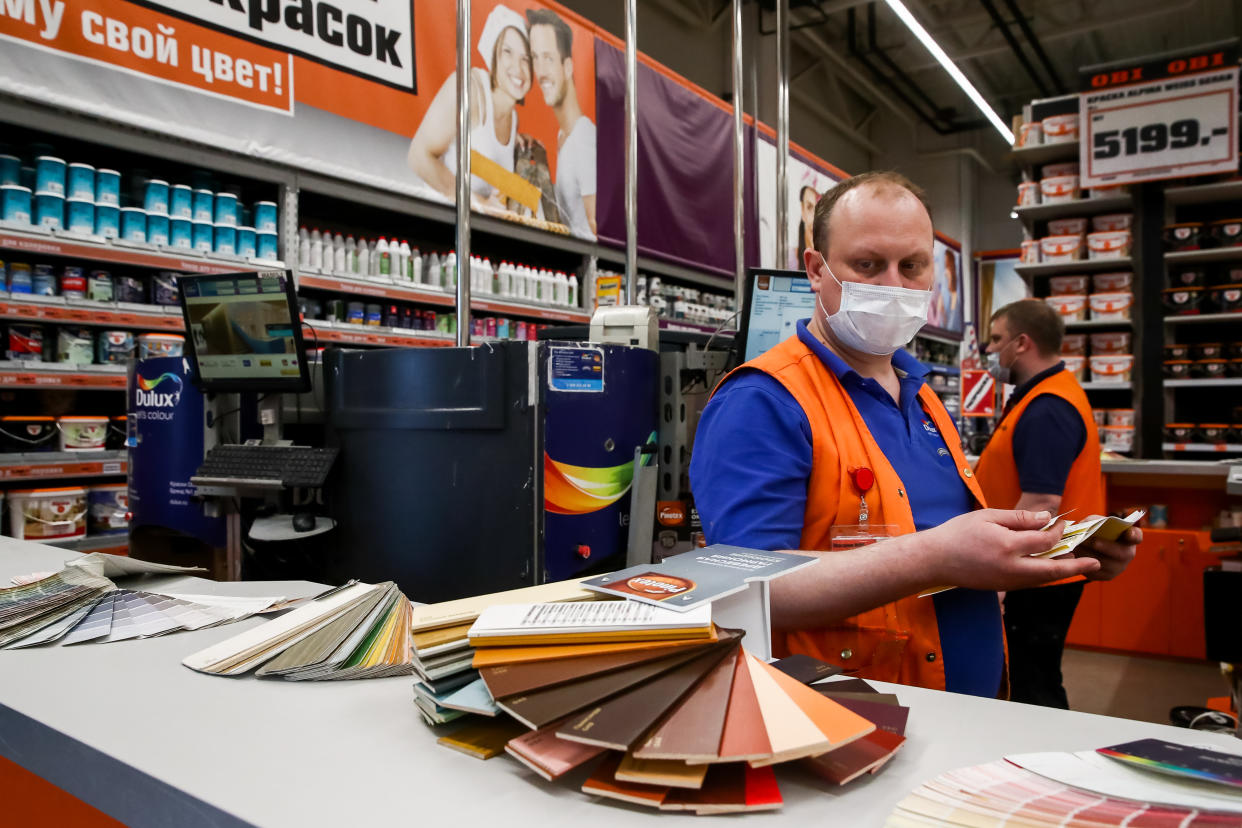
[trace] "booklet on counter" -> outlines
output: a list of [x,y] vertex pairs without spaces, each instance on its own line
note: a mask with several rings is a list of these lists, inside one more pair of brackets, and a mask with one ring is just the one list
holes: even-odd
[[791,553],[763,551],[718,544],[669,557],[659,564],[643,564],[585,580],[581,585],[588,590],[685,612],[746,589],[752,583],[763,582],[817,563],[816,557]]

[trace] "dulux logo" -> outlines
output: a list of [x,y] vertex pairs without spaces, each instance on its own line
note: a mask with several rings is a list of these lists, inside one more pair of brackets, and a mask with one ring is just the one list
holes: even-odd
[[[165,373],[154,379],[148,379],[137,375],[136,404],[139,406],[161,408],[174,408],[178,404],[182,390],[182,382],[181,378],[171,373]],[[165,386],[164,391],[157,391],[161,386]]]

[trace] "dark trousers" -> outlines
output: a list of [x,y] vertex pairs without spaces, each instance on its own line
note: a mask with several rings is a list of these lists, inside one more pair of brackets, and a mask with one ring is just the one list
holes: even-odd
[[1084,581],[1075,583],[1008,591],[1004,600],[1004,620],[1008,644],[1010,688],[1010,700],[1068,710],[1068,701],[1062,682],[1061,662],[1065,642],[1074,612],[1084,590]]

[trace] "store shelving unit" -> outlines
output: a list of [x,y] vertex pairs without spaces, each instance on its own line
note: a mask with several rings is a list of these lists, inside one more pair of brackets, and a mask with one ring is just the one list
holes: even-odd
[[54,363],[20,363],[5,361],[0,363],[0,388],[20,388],[31,389],[44,388],[90,390],[125,390],[127,378],[123,366],[119,370],[111,370],[103,366],[80,367],[76,365],[61,365]]
[[122,475],[127,472],[128,461],[127,452],[123,450],[92,452],[55,452],[0,454],[0,481],[17,481],[26,482],[72,478],[90,478]]
[[1045,144],[1013,149],[1011,156],[1015,162],[1027,166],[1035,166],[1062,161],[1076,160],[1079,155],[1079,142],[1075,141]]
[[[1238,414],[1233,409],[1242,398],[1235,390],[1242,387],[1242,377],[1163,379],[1163,408],[1166,422],[1209,423],[1227,423]],[[1174,187],[1165,190],[1165,219],[1169,222],[1212,220],[1233,215],[1242,207],[1242,181],[1234,180]],[[1164,342],[1191,345],[1204,342],[1242,342],[1242,313],[1217,312],[1209,307],[1208,312],[1163,317]],[[1171,274],[1172,268],[1186,267],[1205,270],[1207,285],[1219,283],[1223,275],[1216,271],[1234,262],[1242,262],[1242,247],[1219,247],[1189,251],[1166,251],[1163,256],[1166,274]],[[1181,443],[1165,441],[1161,450],[1178,455],[1187,454],[1242,455],[1242,445],[1234,443]]]
[[1089,216],[1128,211],[1132,208],[1132,199],[1127,195],[1096,198],[1085,198],[1057,204],[1043,204],[1014,208],[1019,218],[1025,222],[1045,221],[1069,217]]
[[1049,276],[1131,270],[1135,265],[1131,257],[1124,258],[1100,259],[1084,259],[1067,262],[1040,264],[1018,265],[1015,269],[1022,276],[1028,279]]
[[1165,253],[1164,259],[1167,265],[1192,265],[1212,262],[1233,261],[1242,260],[1242,246],[1185,251],[1173,251]]
[[1070,321],[1065,323],[1066,332],[1071,332],[1084,330],[1119,329],[1129,329],[1133,327],[1133,322],[1129,320],[1090,320]]

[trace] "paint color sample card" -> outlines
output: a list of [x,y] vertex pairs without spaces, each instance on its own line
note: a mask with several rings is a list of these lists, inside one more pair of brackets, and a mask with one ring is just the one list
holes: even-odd
[[523,727],[511,720],[476,720],[475,723],[463,726],[451,734],[441,737],[436,741],[440,744],[481,759],[490,759],[504,752],[506,743],[525,732]]
[[698,642],[687,643],[677,642],[676,647],[656,649],[627,649],[576,658],[568,658],[524,664],[502,665],[480,669],[480,675],[494,698],[506,697],[582,679],[599,674],[650,661],[692,648],[704,646]]
[[719,756],[722,737],[740,648],[735,648],[721,660],[692,692],[682,699],[663,722],[652,732],[634,753],[637,758],[655,760],[679,760],[685,762],[715,762]]
[[771,666],[804,684],[810,684],[834,676],[838,675],[842,672],[842,668],[804,654],[796,654],[773,662]]
[[588,602],[495,605],[485,609],[469,630],[469,640],[473,646],[573,643],[593,643],[630,640],[685,640],[710,637],[711,631],[711,609],[709,605],[684,613],[630,601],[594,601]]
[[594,759],[605,752],[604,748],[561,739],[555,735],[555,730],[564,725],[562,720],[542,728],[529,732],[510,740],[506,746],[505,750],[550,782]]
[[701,788],[691,790],[670,788],[660,805],[661,810],[690,811],[700,815],[718,814],[779,809],[783,803],[773,769],[769,767],[756,768],[738,763],[711,766]]
[[718,761],[759,760],[773,753],[771,746],[745,654],[745,650],[738,656],[725,723],[722,734]]
[[1155,739],[1145,739],[1119,745],[1096,749],[1098,753],[1132,766],[1160,773],[1242,788],[1242,756],[1172,743]]
[[789,553],[761,551],[717,544],[671,557],[658,564],[641,565],[585,580],[581,585],[587,589],[632,600],[682,611],[708,606],[710,602],[745,589],[752,583],[767,581],[817,563],[816,557]]
[[[564,658],[576,658],[595,655],[646,650],[674,650],[685,646],[687,642],[674,641],[643,641],[611,642],[592,644],[576,644],[521,646],[489,646],[474,651],[472,666],[476,668],[504,665],[551,661]],[[715,639],[710,636],[707,641]]]

